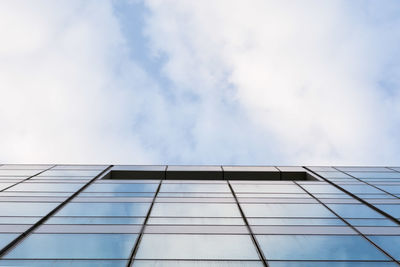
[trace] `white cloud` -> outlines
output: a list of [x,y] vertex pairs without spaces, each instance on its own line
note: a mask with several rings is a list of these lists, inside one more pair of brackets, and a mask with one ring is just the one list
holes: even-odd
[[[154,52],[165,54],[168,59],[163,72],[174,82],[177,92],[195,92],[209,107],[219,111],[218,105],[223,101],[237,104],[251,121],[257,131],[263,130],[270,135],[255,141],[278,152],[280,162],[324,164],[393,164],[399,161],[398,150],[399,138],[396,132],[399,128],[399,79],[392,82],[393,94],[389,97],[377,83],[391,70],[391,77],[399,77],[399,50],[400,36],[395,30],[400,26],[400,17],[394,17],[393,9],[400,7],[393,0],[391,9],[380,8],[375,1],[351,4],[346,1],[260,1],[200,1],[168,1],[148,0],[147,5],[151,11],[146,31],[152,43]],[[215,112],[209,112],[206,119],[214,119]],[[250,144],[248,152],[257,152]],[[228,126],[227,131],[232,132]]]
[[[346,1],[251,1],[161,1],[153,0],[145,1],[149,13],[143,30],[148,40],[130,40],[114,10],[112,1],[16,1],[0,2],[0,162],[124,163],[305,164],[398,164],[400,116],[399,75],[400,70],[399,33],[398,4],[394,1],[380,6],[377,1],[350,4]],[[144,46],[128,46],[132,42],[150,42],[154,62],[162,67],[162,77],[132,58],[129,50]]]
[[[2,1],[0,5],[1,30],[0,55],[0,161],[6,162],[143,162],[156,158],[131,133],[131,119],[128,112],[135,103],[131,86],[149,86],[147,78],[135,64],[126,59],[124,36],[120,33],[118,21],[114,16],[111,4],[107,1]],[[129,86],[123,77],[131,73]]]

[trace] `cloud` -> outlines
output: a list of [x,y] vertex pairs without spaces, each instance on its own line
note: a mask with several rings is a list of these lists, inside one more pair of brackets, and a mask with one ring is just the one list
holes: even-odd
[[[145,162],[156,157],[142,145],[131,131],[130,115],[135,114],[135,109],[131,107],[136,104],[132,87],[147,87],[151,91],[151,83],[141,69],[132,62],[126,59],[126,49],[125,39],[120,30],[120,26],[109,1],[22,1],[3,1],[0,5],[1,28],[2,35],[0,45],[0,136],[0,158],[2,162],[98,162]],[[132,75],[126,80],[127,74]]]
[[[377,1],[362,2],[332,1],[328,2],[314,1],[303,2],[283,1],[252,1],[251,5],[244,1],[168,1],[148,0],[147,5],[151,12],[147,19],[146,33],[152,42],[153,53],[164,55],[168,58],[162,72],[172,80],[177,94],[192,93],[226,119],[230,119],[229,112],[221,114],[220,103],[233,107],[247,120],[238,120],[235,130],[246,128],[249,119],[254,131],[260,132],[256,141],[251,137],[241,139],[241,145],[249,154],[256,153],[261,149],[276,150],[278,161],[288,163],[327,164],[394,164],[399,162],[398,150],[399,144],[399,79],[399,35],[400,17],[392,10],[399,10],[400,5],[394,1],[388,2],[386,7],[380,7]],[[197,117],[213,121],[215,112]],[[230,124],[225,124],[227,132],[233,132]],[[247,159],[244,152],[244,157],[237,156],[238,161]],[[196,140],[203,140],[205,135],[198,135]],[[252,146],[253,142],[260,143],[260,148]],[[387,81],[391,84],[385,88],[383,81]]]
[[26,1],[4,1],[0,3],[0,94],[0,162],[120,163],[248,164],[398,164],[400,118],[399,73],[399,3],[388,0],[383,6],[377,1],[332,1],[328,2],[252,1],[251,5],[244,1],[110,1]]

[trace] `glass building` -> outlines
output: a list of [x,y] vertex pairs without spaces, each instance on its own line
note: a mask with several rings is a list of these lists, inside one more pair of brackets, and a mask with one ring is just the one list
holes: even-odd
[[6,165],[0,165],[0,266],[156,266],[160,267],[245,266],[400,266],[400,167],[336,167],[222,166],[205,166],[39,165]]

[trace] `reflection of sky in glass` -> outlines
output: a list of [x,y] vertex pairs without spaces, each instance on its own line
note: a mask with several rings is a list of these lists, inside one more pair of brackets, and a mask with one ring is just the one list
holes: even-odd
[[328,204],[326,205],[330,208],[340,216],[344,218],[384,218],[384,217],[369,207],[362,204]]
[[264,265],[259,261],[192,261],[184,260],[186,261],[181,261],[167,260],[169,261],[161,260],[135,260],[133,263],[133,267],[146,267],[150,266],[165,267],[263,267]]
[[244,225],[244,220],[241,218],[177,218],[179,217],[174,218],[168,217],[169,218],[151,217],[148,219],[147,224],[161,224],[166,225],[175,224],[196,225]]
[[398,172],[346,172],[349,174],[357,178],[400,178],[400,173]]
[[251,217],[337,217],[323,206],[319,204],[241,204],[241,208],[242,207],[246,216]]
[[0,202],[0,216],[41,216],[45,215],[57,206],[60,204],[58,203],[37,203],[33,202],[29,203],[19,202]]
[[288,266],[289,267],[319,267],[323,266],[344,267],[374,267],[378,266],[391,267],[398,266],[396,263],[392,262],[338,262],[331,262],[333,261],[325,262],[320,262],[322,261],[314,262],[283,262],[269,261],[268,263],[269,267],[284,267]]
[[21,183],[6,190],[9,191],[42,191],[47,192],[45,191],[52,192],[75,192],[85,185],[84,184],[80,184],[54,183]]
[[74,267],[72,266],[81,267],[90,267],[94,266],[99,267],[125,267],[127,263],[127,260],[0,260],[0,266],[13,266],[36,267],[51,267],[55,266],[60,267]]
[[160,192],[221,192],[226,193],[230,192],[230,190],[227,184],[197,184],[191,183],[193,184],[162,184],[161,189],[160,187]]
[[266,258],[272,260],[389,260],[386,256],[366,240],[359,236],[341,236],[303,235],[257,235],[257,238]]
[[89,217],[51,217],[50,219],[46,221],[46,224],[142,224],[144,221],[144,217]]
[[248,218],[248,221],[250,225],[346,225],[342,220],[338,219],[310,219],[278,218]]
[[138,259],[257,259],[259,258],[250,236],[246,235],[185,235],[181,234],[177,235],[167,234],[144,234],[139,247],[136,257]]
[[1,233],[0,236],[0,249],[1,249],[8,244],[18,236],[20,234],[5,234]]
[[59,216],[144,216],[146,215],[150,205],[150,203],[69,203],[59,211],[56,215]]
[[301,186],[306,190],[311,193],[321,193],[319,194],[326,193],[343,193],[342,191],[338,189],[331,185],[327,184],[318,185],[312,184],[313,185],[302,184]]
[[296,185],[286,185],[264,184],[232,184],[233,190],[237,193],[242,192],[254,192],[275,193],[304,193],[304,192],[301,188]]
[[393,216],[393,217],[400,218],[400,205],[392,204],[387,204],[385,205],[375,205],[375,206],[384,211]]
[[161,216],[190,217],[241,217],[239,210],[236,204],[226,203],[155,203],[152,209],[151,216]]
[[100,258],[110,259],[129,258],[130,252],[138,235],[132,234],[31,234],[16,247],[7,254],[4,258],[19,258],[32,259],[36,258],[40,259],[75,258],[79,259]]
[[393,257],[397,260],[400,260],[400,236],[369,236],[370,239],[387,252]]
[[89,187],[84,190],[84,192],[155,192],[158,186],[158,184],[148,184],[140,183],[136,184],[132,183],[124,183],[118,184],[114,183],[110,184],[102,183],[96,183],[89,186]]

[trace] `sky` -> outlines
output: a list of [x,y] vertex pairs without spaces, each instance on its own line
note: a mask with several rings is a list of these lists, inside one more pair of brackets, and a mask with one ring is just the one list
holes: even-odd
[[172,0],[5,0],[0,3],[0,163],[194,164],[303,165],[400,165],[400,1],[396,0],[301,0],[251,0],[204,0],[200,1]]

